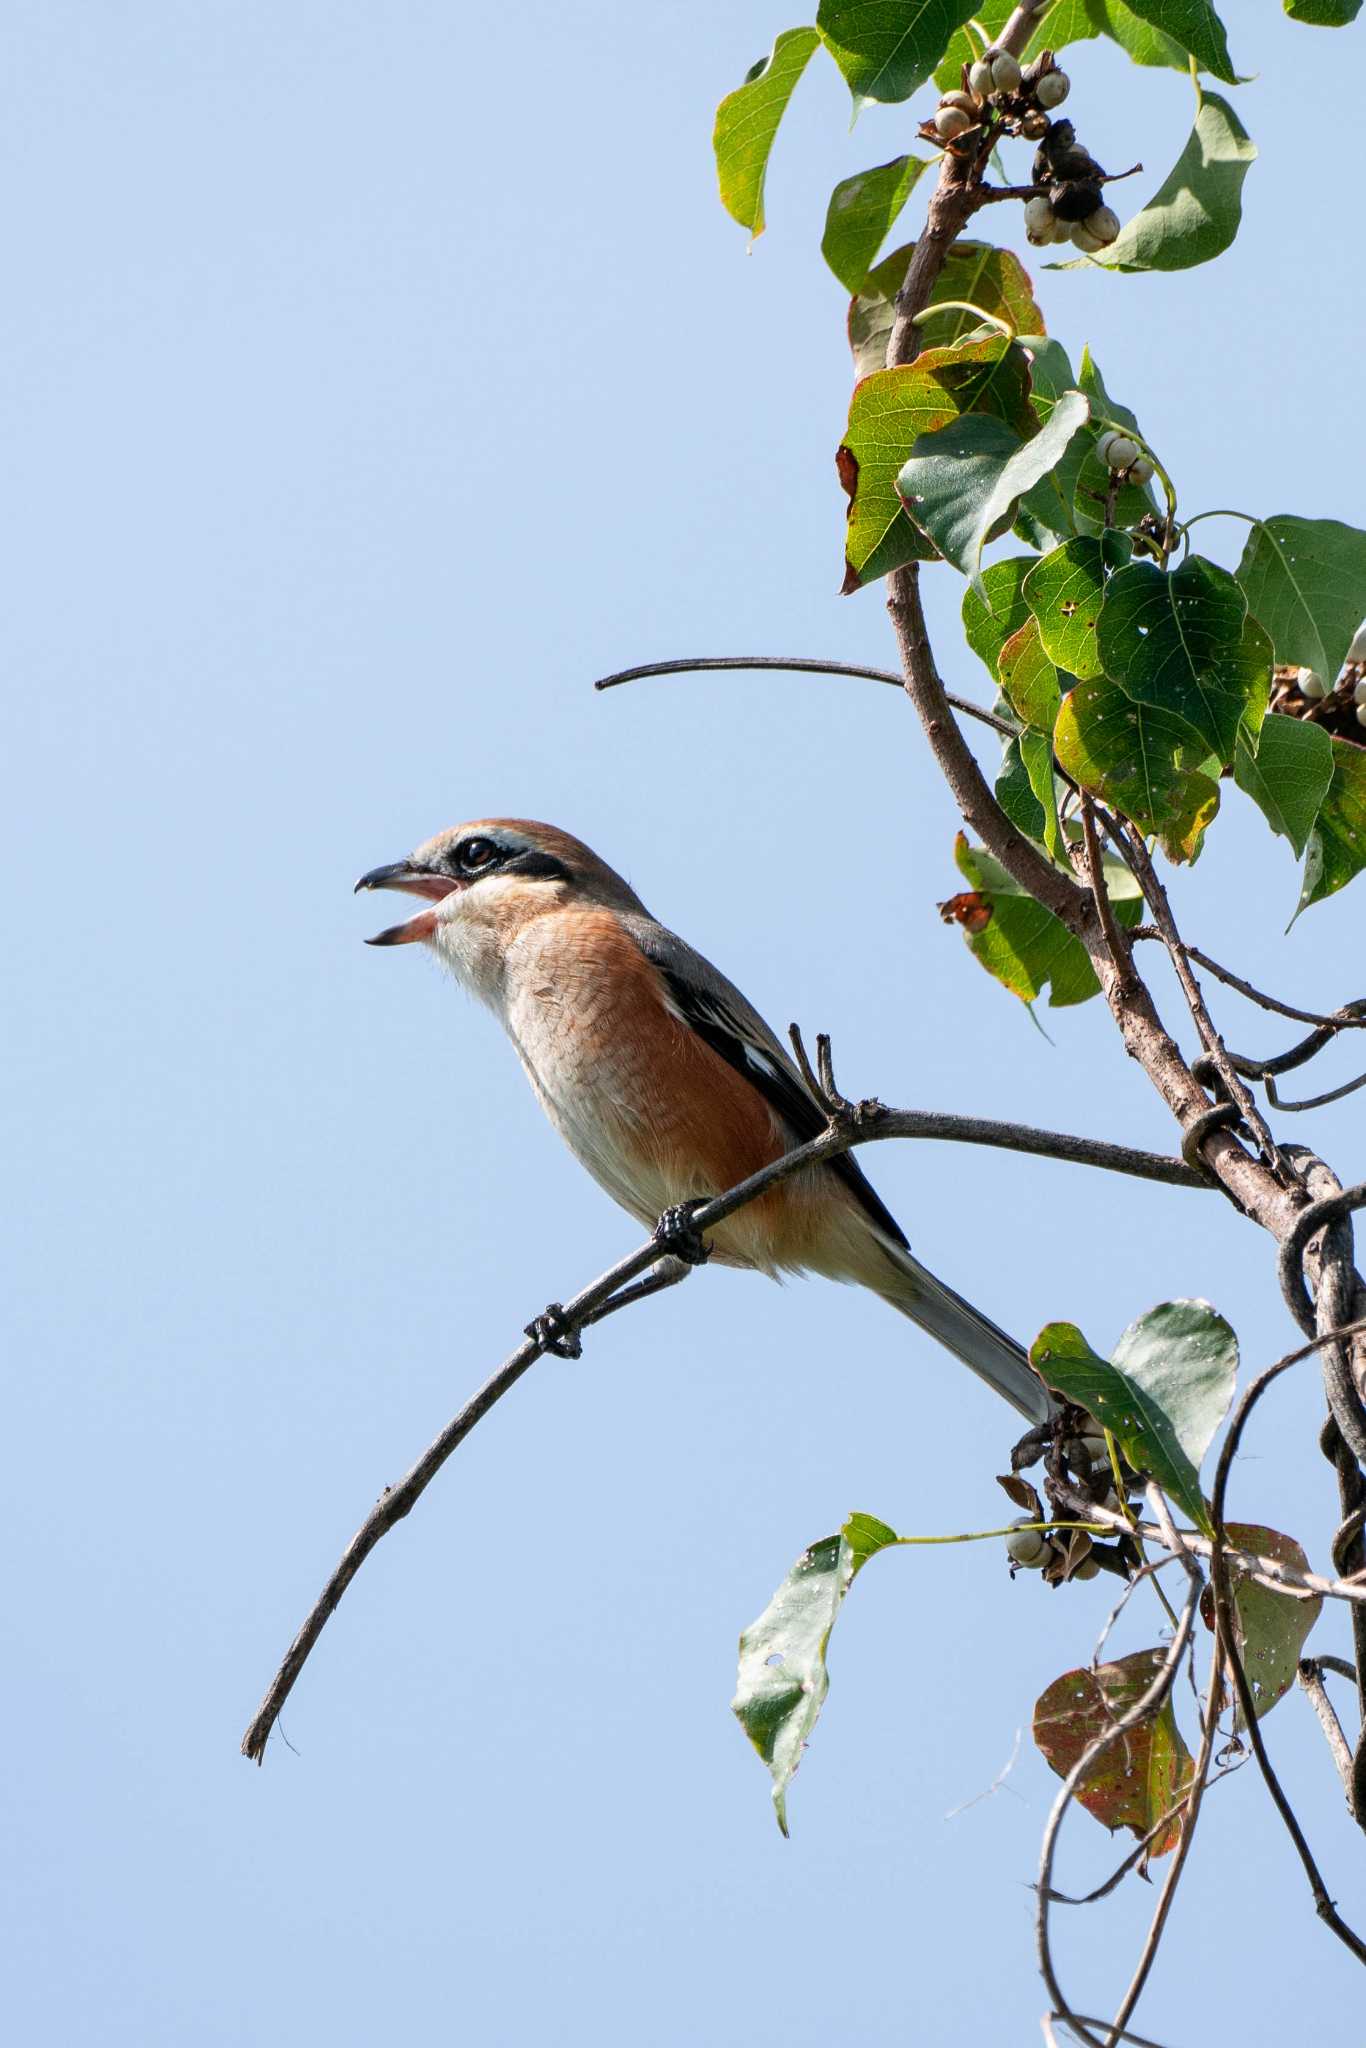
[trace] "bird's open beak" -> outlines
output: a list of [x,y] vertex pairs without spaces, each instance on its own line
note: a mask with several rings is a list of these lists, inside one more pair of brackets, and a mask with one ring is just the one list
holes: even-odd
[[[434,902],[442,901],[457,885],[450,876],[405,859],[372,869],[362,876],[355,885],[355,893],[376,889],[389,889],[420,896]],[[437,920],[433,910],[418,913],[404,922],[386,929],[365,942],[370,945],[385,946],[410,943],[430,938],[435,931]]]

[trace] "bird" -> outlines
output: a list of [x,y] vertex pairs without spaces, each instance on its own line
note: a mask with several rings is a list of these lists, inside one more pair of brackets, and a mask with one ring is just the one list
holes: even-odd
[[366,941],[380,948],[420,942],[502,1021],[547,1118],[588,1172],[621,1206],[692,1262],[705,1257],[772,1276],[807,1271],[870,1289],[934,1338],[1036,1426],[1050,1418],[1050,1398],[1019,1344],[916,1259],[902,1230],[850,1152],[796,1173],[707,1231],[704,1244],[687,1247],[686,1217],[695,1203],[722,1192],[826,1128],[829,1114],[779,1040],[739,989],[688,944],[656,920],[627,881],[580,840],[548,823],[488,817],[439,832],[406,857],[362,874],[355,891],[395,890],[424,900],[422,909]]

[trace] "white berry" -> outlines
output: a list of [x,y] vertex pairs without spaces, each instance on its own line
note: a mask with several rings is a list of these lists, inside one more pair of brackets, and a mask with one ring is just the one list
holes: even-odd
[[1017,90],[1021,82],[1021,68],[1016,58],[1007,51],[988,53],[994,87],[999,92],[1009,93]]
[[1025,202],[1023,213],[1024,223],[1027,232],[1032,230],[1039,231],[1047,229],[1050,235],[1056,219],[1051,203],[1046,195],[1037,195]]
[[1301,695],[1313,700],[1319,700],[1329,695],[1329,686],[1319,673],[1308,667],[1300,667],[1297,674],[1297,682]]
[[1101,239],[1093,234],[1084,223],[1077,223],[1070,229],[1070,240],[1077,249],[1086,254],[1097,254],[1105,245]]
[[944,93],[940,102],[941,106],[956,106],[969,115],[975,123],[979,112],[978,100],[971,94],[958,89]]
[[992,66],[985,57],[975,61],[970,68],[969,81],[973,91],[980,97],[984,98],[992,92],[994,84]]
[[1357,722],[1366,729],[1366,700],[1361,700],[1356,703],[1355,709]]
[[1141,455],[1129,466],[1129,481],[1136,485],[1142,486],[1150,482],[1155,472],[1153,463],[1147,458]]
[[1125,434],[1113,430],[1101,436],[1097,444],[1097,453],[1110,469],[1117,472],[1127,471],[1141,459],[1141,449],[1135,441]]
[[1353,694],[1355,703],[1359,707],[1366,707],[1366,676],[1361,676],[1355,682]]
[[1355,662],[1366,661],[1366,623],[1363,623],[1354,636],[1348,651],[1347,659]]
[[1089,234],[1094,235],[1103,246],[1107,246],[1116,240],[1120,232],[1121,224],[1117,215],[1108,205],[1102,205],[1090,214],[1083,224]]
[[1046,1561],[1050,1547],[1043,1533],[1037,1527],[1015,1524],[1005,1539],[1007,1552],[1014,1564],[1026,1569],[1040,1568]]
[[1097,1576],[1101,1568],[1099,1562],[1095,1557],[1088,1555],[1077,1564],[1071,1575],[1074,1580],[1088,1580]]
[[1060,105],[1066,98],[1070,90],[1070,80],[1066,74],[1058,69],[1046,73],[1040,78],[1035,89],[1036,97],[1042,107],[1050,109]]
[[946,140],[951,140],[962,134],[974,125],[972,118],[959,107],[952,105],[942,105],[933,116],[933,125],[939,136]]

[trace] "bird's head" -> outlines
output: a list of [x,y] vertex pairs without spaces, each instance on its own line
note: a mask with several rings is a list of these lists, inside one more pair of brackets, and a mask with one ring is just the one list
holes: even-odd
[[501,952],[527,921],[575,899],[640,912],[644,907],[626,882],[577,839],[553,826],[529,820],[484,818],[438,833],[404,859],[370,870],[356,883],[356,892],[388,888],[419,897],[427,906],[366,942],[380,947],[423,941],[433,944],[456,970],[468,975],[475,953]]

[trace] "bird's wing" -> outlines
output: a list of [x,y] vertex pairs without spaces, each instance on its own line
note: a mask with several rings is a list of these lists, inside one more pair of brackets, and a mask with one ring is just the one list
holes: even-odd
[[[794,1063],[765,1022],[738,989],[682,940],[652,919],[627,913],[621,916],[622,925],[662,976],[673,1011],[717,1054],[754,1086],[791,1132],[795,1143],[806,1142],[824,1130],[828,1119]],[[830,1160],[827,1167],[844,1185],[882,1237],[907,1250],[908,1240],[861,1170],[851,1152]]]

